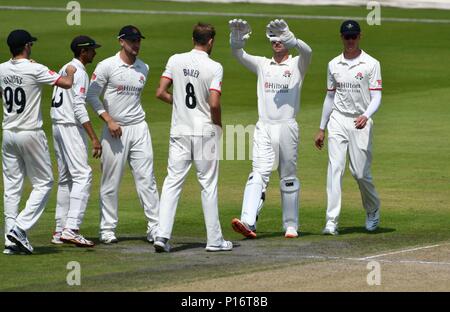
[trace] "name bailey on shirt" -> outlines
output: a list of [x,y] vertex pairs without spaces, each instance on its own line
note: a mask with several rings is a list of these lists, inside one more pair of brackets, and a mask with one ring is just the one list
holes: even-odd
[[265,82],[264,86],[266,94],[267,93],[288,93],[289,91],[289,84],[283,84],[272,82]]
[[9,84],[18,85],[22,85],[23,79],[22,77],[14,75],[10,75],[3,78],[3,82],[7,85]]

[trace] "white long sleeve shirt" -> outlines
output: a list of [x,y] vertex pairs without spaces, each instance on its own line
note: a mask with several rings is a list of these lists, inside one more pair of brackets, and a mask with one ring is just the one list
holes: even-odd
[[293,57],[289,55],[288,59],[281,63],[277,63],[273,58],[271,59],[264,57],[249,55],[242,49],[232,49],[232,53],[238,60],[242,64],[251,71],[257,74],[258,79],[257,84],[258,108],[259,119],[269,121],[281,121],[294,119],[300,108],[300,94],[305,75],[311,60],[312,50],[307,44],[298,39],[296,48],[300,55]]
[[22,59],[14,60],[12,59],[8,61],[0,64],[0,87],[2,91],[3,105],[3,117],[2,128],[5,130],[34,130],[41,129],[43,123],[40,106],[41,106],[42,89],[43,85],[54,85],[61,76],[42,64],[32,62],[27,59]]
[[[328,91],[335,91],[333,109],[347,115],[358,116],[364,114],[368,109],[372,99],[371,91],[382,91],[382,82],[380,64],[378,61],[363,51],[358,57],[352,60],[346,60],[342,54],[330,61],[328,65],[328,79],[327,87]],[[373,108],[371,112],[373,115]]]
[[[94,71],[87,94],[87,102],[91,104],[94,110],[99,115],[106,111],[119,125],[123,126],[137,124],[145,120],[145,113],[141,104],[141,94],[145,85],[149,69],[148,65],[138,59],[131,65],[124,63],[121,59],[118,52],[117,54],[100,62]],[[103,95],[103,101],[99,98]]]
[[53,91],[52,100],[52,107],[50,111],[52,122],[56,124],[70,124],[81,125],[84,123],[89,121],[89,117],[86,108],[86,95],[89,85],[89,78],[84,65],[79,60],[75,58],[63,66],[59,72],[62,77],[67,75],[65,71],[68,65],[74,66],[77,70],[74,75],[73,86],[69,89],[65,89],[55,86]]
[[221,93],[221,89],[223,74],[223,68],[219,63],[211,59],[207,53],[199,50],[194,49],[189,52],[180,54],[176,54],[170,57],[162,76],[173,81],[173,106],[171,128],[171,136],[186,135],[207,135],[213,132],[213,125],[209,100],[210,92],[213,91]]

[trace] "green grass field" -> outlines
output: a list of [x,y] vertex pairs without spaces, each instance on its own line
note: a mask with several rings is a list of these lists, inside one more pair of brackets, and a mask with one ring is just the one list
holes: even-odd
[[[170,254],[154,254],[153,247],[144,240],[146,222],[138,201],[132,177],[127,167],[120,190],[118,235],[120,242],[114,246],[97,245],[93,250],[51,245],[50,240],[54,225],[56,185],[41,220],[30,233],[30,240],[35,248],[34,256],[0,256],[0,290],[57,291],[155,290],[177,284],[251,272],[267,272],[275,268],[304,264],[296,256],[310,253],[345,256],[361,256],[398,249],[450,241],[450,235],[450,106],[449,63],[450,40],[450,23],[435,24],[411,22],[382,22],[382,26],[370,26],[362,22],[363,33],[362,48],[381,62],[384,85],[382,107],[375,117],[373,177],[382,201],[382,219],[380,231],[368,235],[363,229],[365,217],[357,186],[348,171],[345,176],[340,236],[328,237],[320,235],[325,220],[327,151],[318,152],[313,145],[313,137],[319,125],[326,84],[326,66],[329,60],[341,52],[341,44],[338,32],[341,20],[287,19],[291,29],[313,48],[313,59],[302,90],[301,111],[298,117],[301,134],[298,175],[302,184],[300,219],[302,237],[288,241],[283,237],[277,172],[272,177],[265,206],[258,225],[259,240],[248,242],[232,231],[229,221],[240,213],[244,185],[251,168],[251,161],[221,160],[219,193],[221,222],[225,237],[238,245],[231,253],[208,254],[203,250],[206,239],[198,185],[193,170],[187,178],[179,205],[173,234],[174,252]],[[217,38],[212,57],[224,66],[222,119],[224,125],[255,124],[257,120],[256,95],[256,77],[232,59],[228,41],[228,16],[121,14],[86,12],[81,15],[81,26],[67,26],[66,21],[67,12],[0,10],[0,61],[5,61],[10,57],[5,38],[12,29],[25,28],[40,40],[33,46],[33,59],[57,70],[71,58],[70,41],[77,34],[88,34],[104,46],[97,51],[95,63],[113,54],[118,50],[117,34],[122,25],[131,24],[138,26],[147,39],[143,41],[140,58],[150,66],[150,74],[142,99],[153,141],[155,173],[160,191],[166,173],[171,107],[157,100],[154,95],[162,71],[169,56],[191,49],[191,30],[194,23],[202,21],[214,24],[217,30]],[[307,7],[282,5],[175,3],[130,0],[125,2],[100,0],[94,1],[80,1],[82,8],[109,8],[143,10],[227,12],[238,18],[243,13],[264,13],[271,17],[247,17],[254,31],[246,49],[249,53],[270,56],[270,47],[264,35],[265,26],[271,18],[283,17],[287,14],[365,17],[368,12],[364,7]],[[95,177],[82,231],[98,243],[100,162],[91,158]],[[382,17],[450,19],[450,11],[392,9],[382,8]],[[66,283],[68,261],[79,261],[82,269],[82,286],[69,288]],[[52,0],[26,1],[1,0],[0,5],[57,7],[64,8],[67,2]],[[51,146],[51,124],[49,116],[51,88],[45,87],[43,99],[44,128]],[[90,109],[90,114],[98,134],[103,125]],[[23,204],[31,190],[28,183],[23,198]],[[93,71],[95,64],[88,65],[89,74]],[[53,171],[57,179],[56,163]],[[278,290],[268,287],[267,291]]]

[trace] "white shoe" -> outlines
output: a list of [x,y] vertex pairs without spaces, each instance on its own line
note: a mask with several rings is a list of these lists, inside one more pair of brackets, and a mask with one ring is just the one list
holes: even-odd
[[374,211],[374,212],[366,214],[366,221],[365,226],[367,230],[371,232],[376,230],[378,228],[380,217],[380,210],[379,208]]
[[103,244],[111,244],[118,243],[118,240],[113,232],[109,232],[101,235],[100,240]]
[[16,226],[13,227],[7,235],[7,237],[10,241],[14,243],[19,247],[21,251],[23,251],[28,254],[32,254],[33,252],[33,248],[29,242],[27,237],[26,232]]
[[150,243],[154,243],[156,235],[156,229],[152,230],[151,229],[148,233],[147,231],[147,241]]
[[155,250],[157,253],[166,252],[170,252],[171,247],[169,243],[167,238],[157,237],[154,242],[154,246]]
[[323,228],[322,234],[327,235],[334,235],[332,236],[338,235],[337,226],[333,224],[329,224],[329,222],[324,229]]
[[62,233],[61,236],[61,241],[66,243],[70,243],[74,244],[79,247],[94,247],[95,244],[91,241],[83,237],[77,230],[73,230],[68,228],[65,228]]
[[231,251],[233,247],[233,245],[231,241],[228,241],[224,240],[221,244],[220,246],[206,246],[205,250],[211,252],[224,251]]
[[52,236],[52,238],[51,243],[54,244],[62,244],[65,242],[61,241],[61,236],[62,232],[54,232]]
[[296,238],[298,237],[298,233],[296,229],[294,227],[290,226],[288,227],[287,228],[287,229],[285,233],[285,238]]
[[18,246],[14,245],[8,245],[10,246],[5,246],[4,251],[3,249],[3,254],[8,255],[16,255],[21,253],[20,248]]

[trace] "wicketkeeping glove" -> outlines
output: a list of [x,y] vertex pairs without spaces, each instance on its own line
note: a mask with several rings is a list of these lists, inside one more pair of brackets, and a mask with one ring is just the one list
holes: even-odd
[[246,40],[250,37],[251,32],[251,28],[247,21],[239,19],[234,19],[229,21],[229,27],[231,32],[230,35],[230,44],[233,49],[242,49],[245,45]]
[[280,38],[281,42],[285,45],[286,48],[291,48],[297,45],[297,39],[296,39],[294,34],[290,31],[288,26],[286,22],[282,19],[278,20],[279,19],[276,19],[272,21],[266,26],[266,33],[268,37],[270,36],[274,36]]

